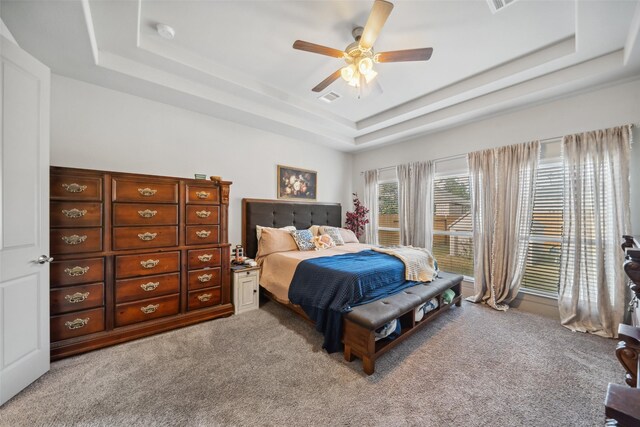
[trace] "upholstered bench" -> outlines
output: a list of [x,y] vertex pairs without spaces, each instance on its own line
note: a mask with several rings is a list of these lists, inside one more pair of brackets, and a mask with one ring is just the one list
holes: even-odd
[[[343,316],[344,322],[344,328],[343,339],[345,360],[352,361],[355,356],[362,359],[364,372],[369,375],[373,374],[375,369],[375,360],[386,351],[398,344],[421,327],[453,305],[461,306],[461,284],[463,277],[455,274],[440,272],[438,278],[429,283],[423,283],[406,289],[398,293],[367,304],[355,307]],[[401,334],[394,339],[383,339],[375,342],[375,330],[396,318],[401,323]],[[415,321],[415,311],[420,306],[435,297],[438,299],[438,308],[427,313],[420,321]],[[446,305],[441,295],[448,289],[452,289],[456,296]]]

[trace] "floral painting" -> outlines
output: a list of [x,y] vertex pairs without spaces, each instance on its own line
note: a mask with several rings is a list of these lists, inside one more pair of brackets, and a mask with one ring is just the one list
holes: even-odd
[[316,200],[317,192],[317,172],[308,170],[278,165],[278,199],[293,199]]

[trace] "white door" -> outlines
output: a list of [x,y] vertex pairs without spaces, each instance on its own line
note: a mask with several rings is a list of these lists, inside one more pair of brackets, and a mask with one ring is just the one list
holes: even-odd
[[0,405],[5,402],[49,370],[49,265],[47,256],[49,249],[49,112],[50,70],[4,37],[0,36],[0,92],[1,96],[0,111]]

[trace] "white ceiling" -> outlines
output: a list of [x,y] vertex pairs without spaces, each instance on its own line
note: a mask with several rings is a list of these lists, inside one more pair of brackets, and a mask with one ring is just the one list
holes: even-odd
[[[21,46],[52,68],[54,72],[292,137],[352,151],[401,140],[546,99],[640,75],[640,2],[624,0],[535,1],[519,0],[494,14],[485,0],[461,1],[395,1],[395,7],[376,43],[376,52],[430,46],[435,50],[429,62],[389,63],[375,65],[385,92],[358,99],[340,78],[322,93],[333,91],[342,96],[330,105],[319,100],[311,88],[343,65],[341,60],[291,49],[294,40],[300,39],[340,49],[352,42],[351,28],[365,23],[373,1],[211,1],[149,0],[109,1],[93,0],[1,1],[0,16]],[[176,29],[176,38],[170,41],[161,38],[154,29],[157,23],[167,23]]]

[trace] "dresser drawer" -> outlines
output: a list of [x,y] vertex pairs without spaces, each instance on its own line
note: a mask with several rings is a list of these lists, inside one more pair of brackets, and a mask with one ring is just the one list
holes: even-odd
[[197,225],[193,226],[186,226],[186,245],[208,244],[212,244],[219,243],[219,226],[215,225]]
[[117,227],[113,229],[113,250],[137,249],[177,246],[178,242],[178,230],[177,226],[150,226],[146,227]]
[[52,254],[66,254],[73,253],[100,252],[102,249],[102,228],[68,228],[66,229],[52,229],[50,232],[50,250]]
[[113,226],[120,226],[145,225],[174,225],[178,224],[178,206],[171,204],[135,204],[113,203]]
[[84,283],[102,282],[104,279],[104,258],[90,258],[88,259],[55,261],[51,264],[50,273],[50,279],[51,287],[65,286]]
[[52,315],[104,306],[104,287],[103,283],[94,283],[92,284],[81,285],[63,288],[58,288],[50,290],[50,310]]
[[176,272],[180,270],[180,252],[167,252],[165,253],[151,253],[136,255],[117,256],[115,261],[116,279],[140,276],[155,275],[172,272]]
[[204,204],[219,203],[219,187],[215,186],[207,186],[187,185],[187,198],[186,202],[192,204]]
[[219,224],[219,206],[209,206],[191,205],[187,205],[186,210],[186,224]]
[[152,181],[139,180],[131,180],[123,178],[114,178],[112,186],[112,199],[116,202],[136,202],[159,203],[178,203],[178,184],[164,182],[160,183]]
[[155,298],[124,304],[120,304],[116,306],[115,321],[116,326],[122,326],[145,321],[166,316],[177,314],[179,307],[179,294]]
[[221,250],[218,248],[208,248],[210,249],[188,250],[188,269],[199,269],[203,268],[210,267],[220,266],[221,258]]
[[51,317],[50,322],[50,333],[51,341],[53,342],[93,333],[105,330],[104,317],[104,308],[97,308],[95,309],[87,310]]
[[102,227],[102,203],[80,202],[51,202],[50,204],[50,223],[51,227]]
[[102,200],[102,179],[99,177],[90,177],[78,175],[64,175],[52,174],[50,177],[50,199],[82,200],[87,201],[93,200],[98,201]]
[[162,275],[148,276],[137,278],[116,281],[116,303],[120,303],[155,297],[170,294],[179,293],[180,287],[180,273],[171,273]]
[[189,292],[188,297],[188,310],[193,310],[206,307],[217,305],[221,304],[221,290],[220,286],[215,288],[212,288]]
[[188,274],[188,289],[193,290],[217,286],[220,286],[221,282],[221,269],[218,267],[214,268],[205,269],[190,271]]

